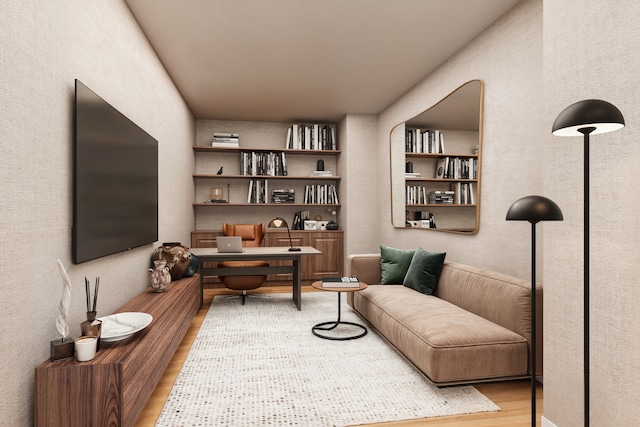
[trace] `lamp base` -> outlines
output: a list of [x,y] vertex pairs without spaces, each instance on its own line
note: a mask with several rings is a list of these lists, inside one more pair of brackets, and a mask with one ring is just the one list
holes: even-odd
[[294,251],[301,251],[301,248],[294,247],[290,247],[288,250],[293,252]]

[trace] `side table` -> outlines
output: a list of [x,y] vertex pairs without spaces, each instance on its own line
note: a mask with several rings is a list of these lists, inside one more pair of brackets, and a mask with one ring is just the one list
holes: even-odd
[[[360,286],[351,288],[343,287],[323,287],[321,281],[317,281],[312,283],[313,288],[325,291],[336,292],[338,296],[338,317],[336,321],[331,321],[319,323],[312,327],[312,333],[316,336],[324,339],[342,341],[356,339],[365,336],[368,332],[365,326],[355,323],[341,320],[341,293],[346,292],[356,292],[367,288],[367,284],[360,282]],[[362,330],[362,332],[358,334],[346,336],[333,336],[322,333],[324,332],[333,330],[340,325],[349,325],[354,326]]]

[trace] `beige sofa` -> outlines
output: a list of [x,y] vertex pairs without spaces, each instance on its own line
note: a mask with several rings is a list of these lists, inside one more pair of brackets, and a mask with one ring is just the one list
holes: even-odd
[[[348,294],[348,303],[386,339],[436,385],[446,385],[504,380],[529,377],[529,344],[531,336],[531,288],[528,282],[505,275],[453,262],[445,261],[434,295],[426,295],[402,285],[381,285],[380,254],[365,254],[348,256],[348,275],[357,277],[371,286],[362,291]],[[537,376],[542,375],[542,288],[539,284],[536,289],[537,301]]]

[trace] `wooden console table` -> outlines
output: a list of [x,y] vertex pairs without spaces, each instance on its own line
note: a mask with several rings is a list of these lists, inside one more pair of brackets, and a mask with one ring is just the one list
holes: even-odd
[[103,426],[133,426],[187,331],[200,306],[200,276],[195,276],[172,282],[164,293],[157,293],[149,288],[121,307],[117,312],[145,312],[154,316],[151,324],[130,338],[114,343],[101,343],[101,348],[94,360],[87,362],[78,362],[73,358],[53,362],[48,360],[35,369],[35,401],[34,426],[96,427]]

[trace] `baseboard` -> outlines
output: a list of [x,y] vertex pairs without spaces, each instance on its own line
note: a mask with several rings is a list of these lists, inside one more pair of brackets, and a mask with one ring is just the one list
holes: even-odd
[[541,427],[557,427],[556,425],[547,419],[543,416],[542,415],[541,422]]

